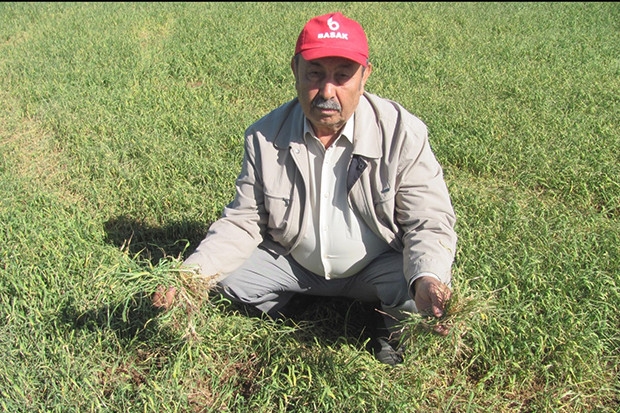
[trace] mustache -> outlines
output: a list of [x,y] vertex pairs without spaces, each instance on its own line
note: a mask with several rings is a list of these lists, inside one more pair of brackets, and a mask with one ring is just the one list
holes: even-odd
[[323,109],[336,110],[341,111],[341,105],[335,100],[331,99],[327,100],[318,96],[312,101],[312,106],[318,108]]

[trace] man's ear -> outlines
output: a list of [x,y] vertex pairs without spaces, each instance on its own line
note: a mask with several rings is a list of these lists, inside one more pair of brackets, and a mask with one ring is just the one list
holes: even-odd
[[294,75],[296,76],[296,72],[297,70],[296,65],[296,61],[295,57],[292,57],[291,60],[290,64],[291,70],[292,70]]
[[365,80],[369,77],[371,73],[373,68],[371,63],[369,61],[366,68],[365,79]]
[[298,82],[298,63],[299,59],[294,56],[291,60],[290,66],[293,73],[296,86],[297,86]]
[[365,85],[372,71],[372,66],[370,62],[368,62],[368,64],[364,69],[364,71],[362,79],[362,91],[364,91],[365,87]]

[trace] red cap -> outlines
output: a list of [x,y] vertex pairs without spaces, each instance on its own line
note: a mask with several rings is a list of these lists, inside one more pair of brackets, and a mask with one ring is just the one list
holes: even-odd
[[367,38],[363,29],[359,23],[346,17],[340,13],[338,12],[315,17],[308,21],[302,30],[297,41],[295,51],[295,55],[300,53],[305,60],[312,60],[327,57],[341,57],[349,59],[358,63],[364,66],[368,66],[368,59],[369,55]]

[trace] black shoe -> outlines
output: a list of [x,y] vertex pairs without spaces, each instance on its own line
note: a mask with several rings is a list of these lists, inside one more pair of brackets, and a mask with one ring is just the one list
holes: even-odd
[[406,348],[403,341],[404,335],[404,330],[399,328],[399,324],[392,319],[387,315],[380,311],[376,310],[370,331],[371,336],[367,348],[369,352],[374,355],[377,360],[381,362],[392,366],[404,362],[403,358]]
[[394,366],[404,362],[403,356],[405,351],[405,345],[399,345],[396,349],[386,338],[376,337],[371,339],[369,343],[370,347],[370,352],[374,355],[376,359],[382,363]]

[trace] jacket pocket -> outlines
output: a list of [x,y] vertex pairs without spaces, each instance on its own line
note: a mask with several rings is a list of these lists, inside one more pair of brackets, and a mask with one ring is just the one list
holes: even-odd
[[265,208],[268,215],[268,229],[282,231],[286,228],[290,213],[290,207],[291,201],[290,197],[278,194],[265,193],[264,196]]
[[383,227],[387,228],[394,233],[399,232],[395,225],[395,191],[388,187],[379,193],[375,194],[374,207],[375,213],[378,221]]

